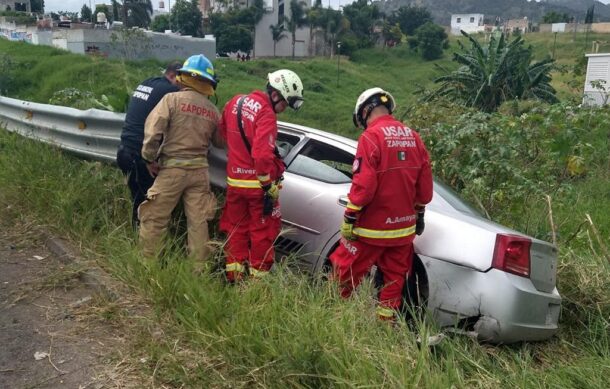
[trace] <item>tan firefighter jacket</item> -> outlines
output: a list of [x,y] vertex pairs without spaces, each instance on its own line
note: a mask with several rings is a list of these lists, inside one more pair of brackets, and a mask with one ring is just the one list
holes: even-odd
[[205,96],[188,87],[183,90],[165,95],[149,115],[145,123],[144,140],[142,150],[143,160],[150,161],[158,160],[161,167],[171,167],[194,168],[207,167],[207,156],[210,142],[219,147],[223,147],[218,130],[219,112],[213,103]]

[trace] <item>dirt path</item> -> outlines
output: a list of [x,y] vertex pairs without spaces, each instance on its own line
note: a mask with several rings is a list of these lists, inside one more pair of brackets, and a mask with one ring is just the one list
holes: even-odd
[[121,328],[108,319],[109,301],[95,289],[83,282],[85,266],[74,261],[60,258],[49,250],[33,227],[16,218],[10,219],[0,211],[0,388],[81,388],[130,387],[129,374],[120,362],[125,346]]

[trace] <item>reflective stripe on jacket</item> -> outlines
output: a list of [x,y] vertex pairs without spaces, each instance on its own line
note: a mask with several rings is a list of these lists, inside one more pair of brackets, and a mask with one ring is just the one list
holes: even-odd
[[432,176],[428,153],[417,132],[411,129],[389,115],[384,115],[372,121],[360,137],[353,166],[353,179],[349,194],[348,209],[360,212],[353,232],[362,240],[370,244],[384,246],[399,246],[413,241],[415,229],[416,215],[414,207],[415,203],[426,204],[432,199]]
[[[284,170],[283,162],[274,153],[277,134],[277,117],[266,92],[255,91],[246,96],[240,95],[234,96],[225,106],[222,114],[220,126],[222,136],[227,140],[227,181],[228,185],[236,188],[261,190],[258,177],[268,176],[274,181],[280,178]],[[245,97],[242,104],[242,120],[244,133],[250,144],[251,151],[248,150],[242,137],[237,121],[237,111],[238,103],[241,97]]]

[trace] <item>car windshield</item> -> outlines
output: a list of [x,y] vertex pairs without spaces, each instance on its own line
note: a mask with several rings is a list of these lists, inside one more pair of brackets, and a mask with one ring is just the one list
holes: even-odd
[[447,185],[435,179],[434,183],[434,187],[435,195],[441,198],[435,198],[435,202],[440,200],[459,212],[474,216],[481,217],[485,217],[479,211],[470,204],[464,200],[452,189]]

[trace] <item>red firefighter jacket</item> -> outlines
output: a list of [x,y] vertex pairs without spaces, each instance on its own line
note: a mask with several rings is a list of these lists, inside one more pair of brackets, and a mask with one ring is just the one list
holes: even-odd
[[[225,105],[222,116],[220,126],[222,136],[226,139],[228,152],[227,171],[227,186],[241,190],[260,189],[260,181],[278,180],[284,172],[284,162],[274,153],[277,135],[277,121],[276,114],[267,93],[260,91],[255,91],[248,95],[238,95],[234,97]],[[251,147],[251,152],[249,152],[240,132],[237,120],[238,101],[244,96],[242,107],[242,120],[244,132]]]
[[431,201],[433,192],[431,167],[427,150],[416,132],[389,115],[384,115],[372,121],[360,137],[353,166],[353,178],[349,196],[348,210],[360,211],[353,232],[358,235],[358,239],[373,245],[392,246],[404,245],[413,241],[414,237],[416,218],[415,204],[424,205]]

